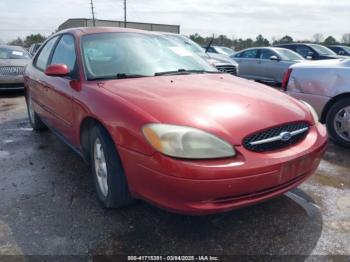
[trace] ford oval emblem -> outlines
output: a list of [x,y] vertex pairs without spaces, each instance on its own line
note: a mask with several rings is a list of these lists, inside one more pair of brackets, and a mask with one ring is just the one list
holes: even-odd
[[281,133],[280,134],[281,140],[287,142],[285,141],[289,141],[292,137],[292,134],[289,132],[283,132]]

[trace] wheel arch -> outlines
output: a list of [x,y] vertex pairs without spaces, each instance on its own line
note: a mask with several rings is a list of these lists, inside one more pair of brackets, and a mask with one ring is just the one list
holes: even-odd
[[350,98],[350,92],[345,92],[347,93],[342,93],[335,96],[330,99],[325,106],[322,112],[320,120],[322,124],[326,122],[327,115],[331,107],[336,103],[341,100],[346,98]]
[[96,118],[95,118],[91,116],[87,116],[81,121],[79,131],[79,138],[81,151],[84,159],[87,163],[89,163],[90,153],[90,133],[92,129],[94,126],[99,125],[103,127],[108,133],[110,135],[108,130],[103,123]]

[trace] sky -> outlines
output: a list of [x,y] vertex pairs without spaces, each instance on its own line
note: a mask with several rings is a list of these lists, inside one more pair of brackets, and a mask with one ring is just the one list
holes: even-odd
[[[197,33],[206,36],[224,34],[231,38],[255,38],[259,33],[269,39],[282,37],[289,34],[296,40],[303,40],[312,39],[315,33],[322,33],[326,38],[329,34],[340,40],[343,33],[350,33],[349,21],[350,17],[350,0],[234,0],[127,0],[127,16],[129,21],[173,24],[180,25],[181,33],[186,35]],[[69,18],[91,18],[90,0],[0,0],[0,40],[7,41],[33,33],[38,33],[49,35],[64,21]],[[97,19],[123,20],[123,0],[94,0]]]

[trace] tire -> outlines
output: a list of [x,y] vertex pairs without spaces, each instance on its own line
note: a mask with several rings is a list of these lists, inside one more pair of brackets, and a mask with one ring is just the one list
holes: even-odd
[[47,129],[46,125],[44,124],[36,112],[34,111],[32,99],[31,98],[29,92],[27,92],[26,97],[26,101],[28,117],[30,124],[35,131],[39,131],[42,130]]
[[[350,98],[345,98],[333,104],[327,114],[326,120],[326,124],[328,132],[330,136],[334,141],[336,143],[342,146],[350,148]],[[348,123],[342,123],[336,119],[342,119],[345,114],[345,118],[349,117]],[[345,110],[347,110],[348,114],[345,113]]]
[[119,208],[128,205],[133,201],[129,191],[127,182],[122,165],[122,163],[113,141],[107,131],[100,125],[95,125],[90,134],[90,160],[93,178],[97,194],[99,200],[105,208]]

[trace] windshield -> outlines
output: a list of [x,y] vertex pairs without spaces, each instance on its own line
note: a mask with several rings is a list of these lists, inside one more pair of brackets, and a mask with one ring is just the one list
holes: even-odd
[[30,57],[28,53],[23,49],[19,48],[4,47],[0,47],[0,59],[29,59]]
[[283,60],[304,60],[304,58],[300,55],[297,53],[287,49],[277,49],[278,52],[282,59]]
[[183,46],[189,50],[196,53],[204,53],[204,49],[196,43],[190,39],[184,36],[178,35],[164,35],[168,38],[174,41]]
[[221,46],[215,46],[216,50],[217,48],[219,52],[227,55],[230,56],[236,53],[231,49],[227,47]]
[[350,47],[346,46],[342,46],[342,47],[346,52],[350,53]]
[[196,54],[169,40],[165,37],[157,35],[137,33],[101,33],[87,35],[82,37],[82,52],[86,71],[88,79],[107,78],[117,78],[121,76],[139,77],[161,75],[160,73],[174,71],[179,72],[192,71],[219,72]]
[[333,52],[333,51],[326,47],[319,45],[314,44],[310,44],[310,46],[320,54],[323,55],[335,55],[337,54]]

